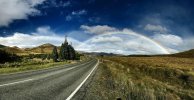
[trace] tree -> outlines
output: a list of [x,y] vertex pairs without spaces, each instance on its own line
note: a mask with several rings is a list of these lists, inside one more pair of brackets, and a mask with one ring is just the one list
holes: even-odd
[[69,55],[69,60],[75,60],[76,56],[76,54],[74,49],[70,44],[68,47],[69,53],[68,51]]
[[71,45],[71,43],[70,45],[67,41],[67,37],[65,37],[65,41],[66,42],[62,43],[59,54],[59,58],[62,60],[75,60],[76,58],[76,53],[74,49]]
[[69,50],[68,46],[69,46],[66,42],[66,45],[65,43],[63,49],[64,53],[63,51],[64,57],[64,59],[69,60]]
[[53,48],[52,54],[52,58],[54,62],[57,62],[58,56],[58,54],[56,46]]
[[62,60],[66,59],[65,58],[64,53],[64,44],[62,43],[59,54],[59,58]]

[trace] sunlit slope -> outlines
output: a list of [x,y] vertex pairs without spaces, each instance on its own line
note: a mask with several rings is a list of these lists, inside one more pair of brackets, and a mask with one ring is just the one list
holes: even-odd
[[30,48],[21,48],[14,46],[15,47],[10,47],[2,45],[0,45],[0,49],[7,51],[5,52],[14,53],[20,55],[36,54],[43,54],[41,53],[47,54],[51,53],[53,49],[54,45],[47,43],[36,47]]

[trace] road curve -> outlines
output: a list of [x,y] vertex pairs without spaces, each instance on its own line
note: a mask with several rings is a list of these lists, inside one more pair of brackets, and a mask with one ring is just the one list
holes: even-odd
[[0,100],[66,100],[64,99],[70,100],[79,89],[84,83],[93,71],[94,71],[98,64],[98,60],[94,59],[93,59],[75,64],[71,64],[58,67],[54,68],[46,69],[42,70],[25,72],[21,73],[2,75],[0,75]]

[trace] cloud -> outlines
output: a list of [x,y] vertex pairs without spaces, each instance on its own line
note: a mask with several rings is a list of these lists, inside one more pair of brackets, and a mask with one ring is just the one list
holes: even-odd
[[91,17],[87,20],[93,23],[99,23],[101,19],[100,17]]
[[[9,46],[17,46],[21,48],[32,47],[38,46],[46,43],[51,43],[55,45],[59,46],[64,42],[64,38],[66,37],[59,35],[58,36],[55,32],[51,31],[51,30],[49,26],[43,26],[45,27],[41,27],[37,28],[37,32],[31,33],[32,34],[27,34],[16,32],[11,36],[5,37],[0,37],[0,44],[6,45]],[[76,46],[80,44],[80,42],[70,37],[68,37],[68,41],[73,43],[73,46]]]
[[147,24],[144,28],[144,30],[149,31],[155,32],[166,33],[168,30],[167,31],[166,27],[161,27],[163,26],[157,25]]
[[51,8],[65,8],[71,6],[71,1],[67,0],[47,0],[47,1],[43,3],[45,4],[40,7],[44,9]]
[[86,41],[81,45],[77,48],[77,49],[90,52],[104,52],[126,54],[163,54],[174,53],[194,48],[194,37],[186,38],[184,38],[174,34],[166,33],[162,34],[161,32],[167,32],[168,30],[164,28],[159,29],[154,31],[160,31],[158,34],[152,34],[152,35],[148,37],[138,33],[128,28],[125,28],[120,30],[116,28],[105,25],[100,25],[92,26],[82,25],[80,28],[85,32],[94,34],[94,37]]
[[73,17],[69,15],[68,16],[67,15],[65,19],[67,20],[65,21],[70,21],[72,18]]
[[[153,43],[153,42],[138,36],[133,33],[126,33],[122,30],[118,32],[113,32],[105,34],[101,34],[94,37],[84,42],[83,44],[76,47],[77,50],[91,52],[105,52],[110,53],[123,54],[127,55],[132,54],[164,54],[169,53],[162,49],[157,45]],[[130,32],[129,30],[128,32]],[[111,38],[108,38],[109,37]]]
[[91,40],[92,43],[98,43],[109,42],[113,42],[111,43],[116,42],[122,42],[123,41],[122,38],[113,36],[108,36],[106,37],[97,37]]
[[39,27],[37,28],[35,33],[31,33],[34,35],[51,35],[49,36],[57,35],[51,30],[50,26],[41,26],[43,27]]
[[40,12],[37,8],[36,10],[36,6],[43,3],[45,1],[43,0],[0,0],[0,27],[5,26],[7,26],[15,20],[22,19],[27,19],[29,15],[30,16],[34,16],[41,13]]
[[184,50],[194,49],[194,37],[188,37],[190,38],[183,39],[183,44],[179,46],[182,48],[182,52]]
[[[85,41],[81,42],[72,37],[68,37],[68,40],[73,43],[73,47],[74,46],[76,50],[90,52],[103,52],[121,54],[129,55],[130,54],[165,54],[178,52],[191,49],[192,48],[194,48],[194,37],[187,38],[183,38],[177,35],[169,34],[153,34],[152,36],[148,37],[147,37],[132,30],[128,28],[122,29],[118,29],[106,25],[102,25],[103,26],[109,27],[109,31],[102,29],[105,31],[99,32],[104,34],[97,34],[99,30],[97,32],[93,30],[89,30],[96,34],[92,36],[92,37]],[[44,27],[38,27],[35,32],[28,34],[21,33],[17,32],[14,33],[14,35],[5,37],[0,37],[0,44],[6,45],[9,46],[17,46],[23,48],[29,47],[33,47],[46,43],[51,43],[55,45],[60,46],[64,41],[64,37],[63,35],[59,35],[53,31],[52,31],[51,27],[47,26],[42,26]],[[96,26],[92,26],[95,30],[98,25]],[[83,34],[85,30],[83,31],[78,31]],[[100,29],[102,28],[98,28],[96,29]],[[91,25],[90,28],[88,29],[91,29]]]
[[80,16],[78,15],[83,15],[87,14],[87,11],[85,10],[82,10],[78,11],[74,11],[73,10],[72,15]]
[[182,44],[183,44],[183,40],[180,36],[169,34],[155,34],[153,37],[154,40],[157,41],[166,46],[178,46]]
[[84,32],[92,34],[103,34],[103,33],[117,31],[117,29],[116,28],[105,25],[89,26],[85,25],[81,25],[81,27],[80,27]]
[[82,29],[87,33],[94,33],[95,35],[95,36],[86,41],[77,47],[76,46],[77,50],[78,50],[90,52],[104,52],[120,54],[126,54],[124,55],[133,54],[165,54],[169,53],[165,48],[158,43],[149,38],[138,33],[133,31],[133,30],[127,28],[120,30],[106,25],[100,26],[101,25],[93,26],[88,26],[82,25],[81,28]]
[[[29,4],[33,7],[39,4],[41,4],[46,0],[28,0],[26,1],[30,3]],[[21,1],[22,0],[20,0],[20,1]]]
[[70,1],[64,2],[61,1],[60,4],[62,7],[66,7],[70,5],[72,3]]
[[182,45],[184,45],[184,41],[183,38],[182,38],[179,36],[171,34],[154,34],[152,37],[153,39],[161,44],[167,48],[165,49],[169,49],[167,50],[172,53],[176,53],[180,51],[178,50],[183,50]]
[[65,21],[71,21],[73,18],[83,16],[81,15],[86,15],[87,13],[87,11],[85,10],[81,10],[77,11],[70,12],[72,13],[68,15],[67,15],[65,19],[67,20]]
[[194,48],[194,38],[193,36],[189,37],[186,37],[184,38],[177,35],[169,34],[156,34],[151,37],[151,38],[158,42],[167,48],[169,52],[170,51],[172,53],[180,52],[182,51],[189,50]]

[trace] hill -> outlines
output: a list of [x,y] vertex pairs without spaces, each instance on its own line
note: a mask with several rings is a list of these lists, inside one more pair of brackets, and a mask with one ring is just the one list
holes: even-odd
[[44,44],[37,47],[31,48],[29,48],[23,49],[29,53],[51,53],[54,47],[54,45],[49,43]]
[[186,58],[194,58],[194,49],[192,49],[190,50],[181,52],[173,54],[169,54],[157,55],[128,55],[125,57],[173,57]]
[[[35,54],[47,53],[51,53],[53,49],[54,45],[49,43],[47,43],[33,48],[23,48],[25,49],[21,48],[17,47],[18,46],[10,47],[2,45],[0,45],[0,49],[10,53],[14,53],[18,55],[22,55]],[[56,48],[59,50],[60,47]]]
[[172,54],[169,56],[177,57],[190,58],[194,58],[194,49],[192,49],[187,51],[186,51],[174,54]]
[[23,49],[16,47],[17,46],[11,47],[6,46],[1,48],[0,49],[10,53],[14,53],[17,54],[26,53]]
[[3,48],[7,46],[5,46],[0,44],[0,48]]

